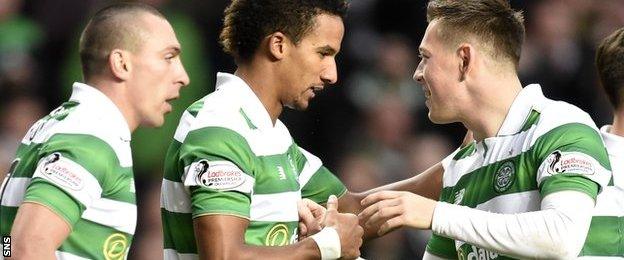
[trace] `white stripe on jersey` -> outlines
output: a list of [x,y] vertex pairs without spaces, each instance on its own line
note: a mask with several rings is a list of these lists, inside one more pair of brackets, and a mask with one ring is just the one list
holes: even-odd
[[301,195],[300,191],[293,191],[291,192],[286,192],[270,194],[252,194],[250,211],[250,219],[253,221],[282,222],[298,221],[297,202],[301,199]]

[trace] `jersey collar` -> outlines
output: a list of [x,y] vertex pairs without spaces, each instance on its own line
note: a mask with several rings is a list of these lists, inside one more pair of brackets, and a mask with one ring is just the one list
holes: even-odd
[[532,110],[536,108],[539,112],[538,106],[548,99],[543,95],[540,84],[531,84],[522,89],[514,100],[498,133],[497,136],[512,135],[520,132],[528,117]]
[[240,105],[243,112],[252,122],[257,128],[274,128],[273,124],[269,114],[266,108],[259,99],[248,84],[244,80],[237,76],[229,73],[218,72],[217,75],[216,90],[221,90],[231,91],[232,94],[236,95],[236,100],[240,101]]
[[110,98],[96,88],[80,82],[74,82],[72,93],[70,100],[78,102],[93,109],[90,111],[94,111],[93,116],[109,125],[111,130],[117,132],[124,141],[131,141],[131,133],[127,122],[118,107],[114,104]]
[[614,155],[624,155],[624,137],[613,134],[610,133],[612,126],[610,125],[606,125],[600,128],[600,132],[606,147],[609,154]]

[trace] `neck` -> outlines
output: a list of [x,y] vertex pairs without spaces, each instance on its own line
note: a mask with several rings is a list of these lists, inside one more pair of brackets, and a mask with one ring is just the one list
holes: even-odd
[[612,127],[610,133],[613,134],[624,137],[624,109],[614,110],[614,117]]
[[86,84],[95,88],[100,91],[109,98],[120,111],[128,125],[130,132],[134,132],[138,128],[139,122],[134,111],[134,109],[131,104],[126,93],[126,86],[122,83],[117,82],[109,80],[99,79],[86,80]]
[[278,98],[276,88],[279,84],[272,75],[271,65],[267,64],[257,64],[252,61],[248,64],[240,65],[234,74],[242,79],[247,83],[263,105],[267,111],[274,126],[277,119],[283,111],[283,105]]
[[469,93],[470,102],[465,103],[469,106],[463,111],[468,111],[461,120],[467,129],[472,130],[476,141],[480,141],[486,138],[493,137],[497,135],[509,111],[514,100],[522,89],[520,81],[516,75],[511,76],[513,77],[492,79],[480,81],[486,83],[468,89],[475,89]]

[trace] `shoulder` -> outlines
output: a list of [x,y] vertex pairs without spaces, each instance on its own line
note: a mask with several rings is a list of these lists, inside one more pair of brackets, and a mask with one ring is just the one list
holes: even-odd
[[114,160],[124,167],[131,167],[132,163],[129,140],[125,140],[120,134],[120,129],[115,129],[113,124],[105,120],[101,120],[99,114],[108,112],[104,111],[99,111],[79,103],[66,102],[61,106],[53,111],[47,116],[43,118],[34,124],[21,142],[27,144],[31,142],[44,144],[44,147],[51,149],[60,148],[73,151],[81,151],[77,155],[85,156],[92,155],[96,158],[107,158],[107,160]]
[[598,130],[589,114],[574,105],[561,101],[550,100],[541,106],[535,109],[541,114],[537,124],[536,135],[540,136],[551,131],[552,130],[560,127],[581,126],[587,127],[593,129],[597,134]]

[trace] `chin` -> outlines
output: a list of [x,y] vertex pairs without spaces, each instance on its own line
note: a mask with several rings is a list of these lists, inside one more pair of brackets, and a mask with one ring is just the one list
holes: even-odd
[[435,124],[448,124],[456,122],[456,120],[451,119],[453,118],[442,116],[444,115],[439,115],[435,114],[430,111],[429,110],[428,116],[431,122]]
[[157,118],[145,121],[142,125],[146,127],[153,128],[161,127],[164,123],[164,117],[159,117],[161,118]]

